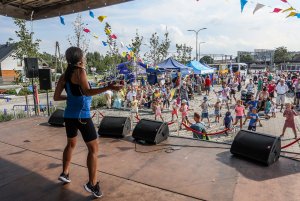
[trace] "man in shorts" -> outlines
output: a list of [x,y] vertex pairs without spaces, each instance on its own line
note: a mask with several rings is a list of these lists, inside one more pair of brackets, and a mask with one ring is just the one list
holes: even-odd
[[285,83],[284,79],[281,79],[278,85],[277,84],[275,91],[276,89],[277,95],[276,100],[277,108],[280,104],[281,107],[280,112],[282,112],[283,106],[285,103],[286,94],[288,91],[289,90],[287,85]]

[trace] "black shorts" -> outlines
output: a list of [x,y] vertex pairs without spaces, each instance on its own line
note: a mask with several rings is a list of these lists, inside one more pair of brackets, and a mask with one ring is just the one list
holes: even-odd
[[236,93],[237,92],[233,89],[231,89],[230,94],[235,95]]
[[93,122],[91,118],[85,118],[81,119],[75,118],[65,118],[64,121],[65,121],[66,133],[68,138],[73,138],[77,136],[78,132],[78,130],[80,131],[85,142],[89,142],[94,140],[98,138]]
[[248,129],[248,130],[252,131],[256,131],[256,126],[250,126],[249,124]]

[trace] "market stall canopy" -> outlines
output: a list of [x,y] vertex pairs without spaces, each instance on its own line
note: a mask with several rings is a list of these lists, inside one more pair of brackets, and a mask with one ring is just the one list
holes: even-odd
[[62,15],[65,15],[83,11],[99,8],[121,3],[127,2],[133,0],[2,0],[0,3],[0,15],[22,19],[31,20],[36,20],[54,17]]
[[206,74],[210,74],[214,73],[214,69],[210,67],[206,66],[198,61],[191,61],[186,65],[192,68],[195,74],[199,74],[203,75]]
[[117,66],[117,70],[118,69],[120,74],[128,74],[133,73],[142,74],[146,74],[146,65],[140,62],[137,63],[137,71],[133,70],[131,70],[130,71],[129,66],[132,66],[132,62],[125,62],[120,64]]
[[166,70],[166,69],[173,70],[178,70],[180,71],[184,69],[186,70],[190,69],[188,67],[180,63],[171,57],[169,58],[157,65],[158,67],[158,68]]

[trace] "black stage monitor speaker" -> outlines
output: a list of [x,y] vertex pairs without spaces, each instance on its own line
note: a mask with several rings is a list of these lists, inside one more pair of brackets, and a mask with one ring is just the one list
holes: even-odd
[[57,109],[50,117],[48,121],[49,124],[55,126],[64,126],[64,110],[62,109]]
[[25,70],[27,79],[28,78],[34,78],[38,77],[38,59],[36,58],[24,58]]
[[244,130],[240,130],[234,139],[230,151],[232,154],[248,158],[262,163],[266,165],[269,165],[277,161],[279,158],[281,150],[281,139],[278,137],[250,131]]
[[50,90],[52,89],[51,76],[51,69],[39,69],[38,71],[39,76],[40,90]]
[[141,119],[137,124],[133,131],[132,137],[136,139],[134,140],[142,140],[150,144],[157,144],[167,139],[169,135],[169,128],[167,123],[163,122],[145,119]]
[[131,123],[130,118],[126,117],[120,117],[108,116],[104,116],[102,120],[99,127],[98,134],[101,136],[109,137],[122,138],[129,134],[131,130]]

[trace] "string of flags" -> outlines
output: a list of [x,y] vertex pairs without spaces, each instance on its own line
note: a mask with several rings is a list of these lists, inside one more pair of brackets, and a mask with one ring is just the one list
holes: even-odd
[[253,14],[254,14],[258,11],[264,8],[265,7],[271,8],[272,10],[271,14],[272,13],[288,13],[285,18],[294,17],[300,18],[300,12],[293,7],[288,0],[276,0],[282,2],[290,7],[283,9],[285,8],[275,7],[276,8],[257,2],[256,2],[245,0],[240,0],[241,8],[241,12],[243,12],[245,7],[246,6],[248,2],[254,4],[255,4],[255,9],[254,7]]

